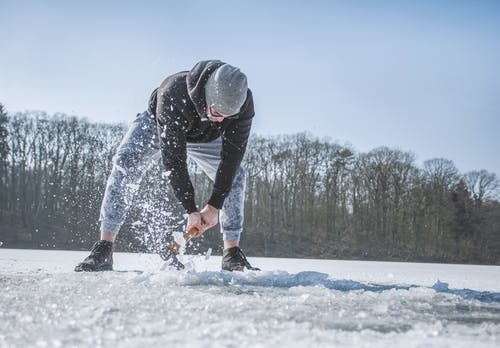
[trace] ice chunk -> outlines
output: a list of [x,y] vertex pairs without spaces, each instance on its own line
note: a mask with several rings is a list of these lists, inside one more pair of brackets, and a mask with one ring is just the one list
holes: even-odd
[[205,260],[209,260],[212,252],[212,248],[209,248],[205,254]]

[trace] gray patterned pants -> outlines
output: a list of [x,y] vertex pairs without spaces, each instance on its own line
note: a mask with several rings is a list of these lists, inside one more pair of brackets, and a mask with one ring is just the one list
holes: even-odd
[[[161,158],[157,131],[154,116],[145,112],[138,115],[128,130],[121,143],[113,160],[113,167],[107,183],[100,214],[101,230],[107,232],[118,233],[120,228],[123,223],[144,174],[153,162]],[[220,213],[221,232],[224,240],[239,240],[243,228],[245,185],[245,170],[240,166],[234,179],[230,193],[226,199]],[[222,139],[220,138],[208,143],[187,143],[187,155],[214,181],[221,158]]]

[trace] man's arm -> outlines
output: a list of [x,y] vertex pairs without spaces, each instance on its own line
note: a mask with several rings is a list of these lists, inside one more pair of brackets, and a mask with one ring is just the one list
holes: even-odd
[[186,140],[186,121],[177,110],[173,101],[166,93],[161,93],[158,91],[156,112],[160,144],[164,166],[167,171],[170,183],[178,200],[189,214],[197,211],[194,195],[194,189],[188,173],[187,163]]
[[249,96],[243,107],[238,119],[231,121],[231,123],[225,131],[223,135],[222,153],[221,154],[222,159],[220,163],[217,171],[212,194],[208,202],[208,204],[218,209],[221,209],[225,199],[230,191],[234,177],[240,165],[245,153],[254,114],[253,98],[249,90]]

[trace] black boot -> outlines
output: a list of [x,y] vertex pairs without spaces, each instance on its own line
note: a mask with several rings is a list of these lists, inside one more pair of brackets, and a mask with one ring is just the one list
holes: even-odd
[[75,271],[79,272],[83,271],[90,272],[113,270],[113,243],[105,240],[100,240],[93,245],[90,255],[75,267]]
[[222,270],[233,271],[243,271],[245,267],[249,270],[255,270],[260,271],[260,268],[252,267],[241,249],[237,246],[223,250],[222,265]]

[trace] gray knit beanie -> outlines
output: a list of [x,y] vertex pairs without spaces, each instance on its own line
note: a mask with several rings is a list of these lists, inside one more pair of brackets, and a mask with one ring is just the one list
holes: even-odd
[[239,113],[241,108],[247,97],[247,77],[237,68],[228,64],[224,64],[214,71],[210,76],[205,86],[206,102],[218,112],[224,115],[229,116]]

